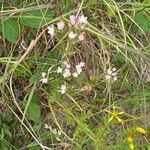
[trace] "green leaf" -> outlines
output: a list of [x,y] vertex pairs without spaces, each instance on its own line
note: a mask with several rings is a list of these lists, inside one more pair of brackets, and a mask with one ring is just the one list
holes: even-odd
[[3,32],[4,33],[4,37],[9,41],[13,43],[16,43],[19,37],[19,25],[17,21],[12,19],[10,19],[6,21],[3,23],[3,26],[2,24],[0,29],[2,33]]
[[39,104],[32,102],[31,102],[28,108],[27,113],[27,117],[32,120],[35,121],[39,121],[40,117],[40,113],[41,113]]
[[30,105],[31,101],[33,98],[36,87],[36,82],[31,90],[30,94],[27,101],[25,109],[23,114],[22,121],[24,120],[26,113]]
[[150,30],[150,21],[148,17],[149,16],[146,16],[143,12],[139,12],[135,14],[134,19],[139,26],[141,27],[144,32],[149,32]]
[[85,84],[86,78],[86,77],[84,73],[81,73],[77,79],[77,85],[81,86],[84,82]]
[[45,67],[44,65],[41,65],[35,73],[31,76],[30,80],[30,84],[33,84],[38,81],[42,73],[43,71],[44,73]]
[[52,16],[53,16],[51,12],[52,11],[46,10],[42,10],[42,13],[40,10],[36,10],[31,12],[26,12],[22,14],[20,21],[20,23],[26,26],[28,26],[32,28],[38,28],[43,25],[52,20]]
[[40,113],[41,113],[39,104],[38,103],[38,96],[34,94],[36,89],[36,82],[31,90],[31,92],[28,98],[25,109],[23,114],[22,121],[23,121],[25,116],[26,116],[30,119],[34,121],[38,121],[40,118]]

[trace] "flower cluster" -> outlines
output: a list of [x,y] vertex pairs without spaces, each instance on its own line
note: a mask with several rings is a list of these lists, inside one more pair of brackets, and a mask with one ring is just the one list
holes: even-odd
[[134,148],[133,140],[130,134],[127,138],[127,141],[129,145],[130,150],[133,150]]
[[47,73],[43,72],[40,78],[40,81],[44,84],[48,83],[48,77],[47,79],[46,74]]
[[[53,23],[52,25],[49,25],[48,28],[48,34],[52,35],[50,36],[53,37],[54,35],[54,31],[55,31]],[[63,30],[65,26],[65,24],[61,19],[61,21],[57,23],[57,26],[58,30]]]
[[63,64],[64,64],[64,68],[58,67],[57,72],[57,73],[61,73],[65,79],[66,78],[71,76],[76,77],[78,77],[82,71],[83,68],[85,64],[84,62],[80,62],[79,64],[75,65],[75,70],[72,74],[71,71],[71,65],[66,61],[64,61]]
[[52,129],[52,127],[46,124],[45,123],[45,127],[43,128],[48,129],[57,137],[55,138],[59,141],[61,141],[59,137],[61,136],[62,132],[61,131],[56,129]]
[[[132,137],[133,135],[135,136],[134,134],[136,134],[136,132],[142,134],[144,136],[146,135],[146,130],[144,128],[141,127],[137,127],[135,128],[134,133],[131,134],[131,131],[130,134],[127,136],[127,141],[129,145],[129,147],[132,150],[134,149],[134,142],[133,142],[133,137]],[[132,136],[131,136],[132,135]]]
[[117,70],[114,66],[113,68],[108,68],[107,71],[107,75],[105,76],[106,80],[111,80],[113,82],[117,81]]
[[[85,38],[85,32],[81,31],[86,27],[87,21],[87,17],[86,17],[83,15],[82,15],[78,17],[74,15],[70,15],[69,20],[70,18],[69,27],[73,27],[69,33],[68,36],[70,39],[74,39],[74,38],[78,37],[79,41],[83,41]],[[57,29],[59,30],[63,30],[65,26],[65,24],[63,20],[59,20],[61,21],[57,22]],[[54,25],[52,24],[53,25],[49,25],[48,28],[48,34],[50,34],[52,38],[54,35]],[[77,33],[78,29],[80,31],[79,34]]]
[[[86,17],[83,15],[82,15],[78,17],[74,15],[70,15],[70,18],[69,16],[70,21],[69,26],[73,26],[74,28],[74,29],[82,31],[86,26],[87,24],[87,17]],[[85,32],[80,32],[78,35],[76,31],[71,31],[68,35],[68,36],[70,39],[74,39],[74,38],[78,37],[79,41],[83,41],[85,38]]]
[[[57,73],[63,74],[62,75],[64,78],[71,77],[71,76],[76,78],[77,77],[79,76],[82,71],[83,68],[85,64],[84,62],[81,62],[76,65],[75,64],[75,68],[73,72],[71,70],[71,65],[66,61],[64,61],[63,64],[63,68],[59,67],[57,69]],[[62,84],[58,91],[59,92],[62,94],[64,94],[66,92],[67,88],[66,84]]]
[[83,62],[81,62],[75,66],[76,70],[75,71],[72,75],[74,77],[78,77],[82,71],[83,66],[84,68],[85,63]]

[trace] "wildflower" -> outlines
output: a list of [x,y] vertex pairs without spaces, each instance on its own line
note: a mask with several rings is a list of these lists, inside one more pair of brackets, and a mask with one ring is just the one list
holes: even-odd
[[115,111],[115,107],[113,105],[113,111],[112,112],[108,110],[104,110],[107,112],[111,114],[112,115],[108,121],[109,122],[111,122],[115,117],[118,121],[118,122],[123,124],[123,120],[117,116],[120,115],[124,114],[124,111],[119,112]]
[[74,39],[75,38],[77,34],[76,34],[71,31],[68,36],[70,39]]
[[59,129],[57,132],[59,136],[62,134],[62,133]]
[[44,84],[48,83],[48,78],[46,77],[46,73],[44,71],[41,76],[40,81]]
[[70,69],[66,68],[63,72],[64,79],[65,78],[71,76],[71,74]]
[[78,37],[79,41],[83,41],[85,38],[84,34],[86,33],[82,32]]
[[136,131],[142,134],[146,134],[146,133],[145,129],[141,128],[142,127],[138,127],[137,126]]
[[116,76],[115,78],[114,76],[113,81],[117,81],[118,80]]
[[48,25],[48,32],[53,38],[54,34],[54,25],[50,25],[49,27]]
[[75,72],[71,75],[74,77],[78,77],[79,74],[76,72]]
[[128,142],[131,143],[133,142],[133,140],[131,136],[128,136],[127,139]]
[[57,27],[59,30],[63,30],[65,25],[63,21],[61,21],[57,23]]
[[86,17],[83,15],[82,14],[79,18],[80,25],[81,24],[86,24],[87,22],[87,17]]
[[116,70],[115,66],[114,68],[113,66],[112,71],[115,72]]
[[74,15],[70,15],[70,18],[69,16],[71,24],[74,25],[76,24],[76,16]]
[[62,73],[62,69],[63,68],[59,67],[58,66],[57,73]]
[[74,73],[73,74],[74,77],[77,77],[82,71],[82,67],[84,67],[85,63],[84,62],[80,62],[79,64],[75,66],[76,68],[76,72]]
[[65,67],[69,69],[71,66],[67,61],[65,61],[62,63],[66,66]]
[[47,129],[50,127],[46,124],[44,124],[44,128]]
[[85,63],[86,62],[80,62],[80,65],[79,63],[80,67],[84,67]]
[[112,69],[110,67],[107,71],[107,74],[110,75],[112,74]]
[[59,92],[62,94],[64,94],[65,93],[67,88],[65,84],[61,85]]
[[80,65],[76,65],[75,68],[76,66],[76,70],[79,75],[82,71],[82,69]]
[[134,146],[133,143],[130,143],[129,146],[130,150],[134,150]]
[[112,80],[112,82],[113,82],[117,81],[118,77],[117,79],[117,74],[115,66],[114,68],[108,68],[107,71],[107,75],[105,77],[106,80]]

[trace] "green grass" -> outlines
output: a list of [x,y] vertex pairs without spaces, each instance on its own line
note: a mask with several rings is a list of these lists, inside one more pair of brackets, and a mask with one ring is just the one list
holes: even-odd
[[[150,107],[150,31],[150,2],[145,0],[133,0],[129,1],[125,0],[83,0],[79,1],[75,0],[64,0],[48,2],[44,0],[38,1],[17,0],[12,2],[4,1],[0,2],[1,9],[0,14],[0,92],[0,149],[5,150],[19,150],[23,149],[34,150],[102,150],[121,150],[136,149],[146,150],[150,149],[150,125],[149,121]],[[57,72],[58,67],[65,68],[64,61],[67,61],[71,66],[71,72],[75,72],[75,66],[81,62],[86,62],[80,75],[76,78],[70,77],[64,78],[62,74]],[[69,16],[73,14],[88,16],[88,23],[84,29],[77,29],[73,26],[67,25],[70,23]],[[117,81],[112,82],[113,78],[106,80],[107,70],[114,67],[117,69]],[[75,32],[79,35],[83,30],[85,38],[82,42],[77,39],[69,39],[68,35],[71,31]],[[55,27],[53,39],[48,33],[47,27],[53,24]],[[61,20],[65,21],[65,27],[62,31],[57,29],[57,23]],[[41,76],[44,71],[48,79],[48,83],[42,85]],[[68,87],[66,91],[63,95],[59,91],[63,83]]]

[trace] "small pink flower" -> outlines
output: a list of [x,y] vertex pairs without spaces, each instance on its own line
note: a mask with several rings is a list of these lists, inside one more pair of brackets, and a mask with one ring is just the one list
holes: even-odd
[[117,76],[117,72],[113,72],[112,75],[113,76]]
[[86,33],[82,32],[78,37],[79,41],[83,41],[85,38],[84,34]]
[[82,67],[84,67],[85,63],[86,62],[80,62],[79,66],[80,65]]
[[63,77],[66,78],[71,76],[71,74],[70,69],[66,68],[63,73]]
[[114,66],[112,69],[113,73],[114,72],[117,70]]
[[76,70],[79,75],[82,71],[82,69],[80,65],[76,65],[75,68],[76,66]]
[[68,36],[70,39],[74,39],[75,38],[77,34],[76,34],[71,31]]
[[60,88],[60,90],[57,90],[62,94],[64,94],[65,93],[67,88],[65,84],[62,84]]
[[65,25],[63,21],[61,21],[57,23],[57,27],[59,30],[63,30]]
[[40,81],[44,84],[48,83],[48,78],[46,77],[46,73],[44,72],[42,72],[42,74],[40,78]]
[[87,22],[87,17],[86,17],[83,15],[82,14],[79,18],[79,22],[82,24],[86,24]]
[[107,71],[107,74],[110,75],[112,74],[112,69],[110,67]]
[[76,16],[74,15],[70,15],[70,18],[69,16],[71,24],[74,25],[76,24]]

